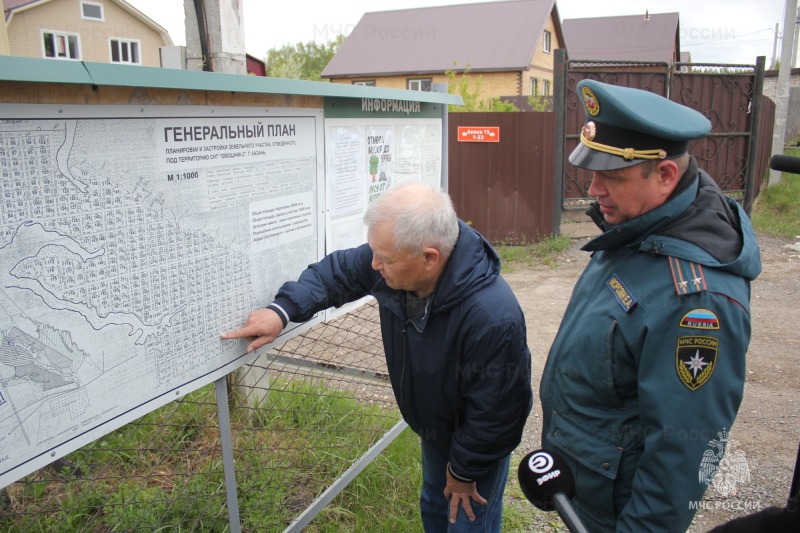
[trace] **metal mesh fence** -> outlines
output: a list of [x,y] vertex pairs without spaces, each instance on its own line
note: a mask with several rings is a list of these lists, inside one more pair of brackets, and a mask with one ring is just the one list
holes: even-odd
[[[229,531],[230,496],[227,492],[219,420],[229,418],[235,473],[234,512],[243,531],[283,531],[400,420],[388,380],[382,348],[377,306],[372,302],[328,323],[320,324],[227,376],[225,388],[209,384],[114,431],[2,490],[0,497],[0,532],[66,531]],[[229,407],[218,413],[218,403]]]

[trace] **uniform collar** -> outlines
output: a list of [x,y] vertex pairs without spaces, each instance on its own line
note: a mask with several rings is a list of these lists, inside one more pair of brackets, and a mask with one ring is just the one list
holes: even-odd
[[[618,225],[611,226],[603,220],[599,225],[605,232],[583,245],[582,250],[592,252],[607,249],[616,249],[625,246],[637,247],[642,240],[648,235],[667,224],[691,205],[697,195],[699,181],[696,171],[689,178],[691,183],[682,191],[660,206],[635,218]],[[595,202],[589,211],[597,211]],[[596,223],[596,217],[590,214]],[[689,174],[691,166],[685,175]]]

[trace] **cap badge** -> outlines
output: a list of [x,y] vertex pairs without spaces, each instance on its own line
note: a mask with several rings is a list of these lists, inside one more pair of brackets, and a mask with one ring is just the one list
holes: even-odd
[[595,139],[596,133],[596,124],[592,121],[588,121],[584,126],[582,131],[582,135],[585,139],[591,141]]
[[600,104],[592,90],[588,87],[584,86],[581,90],[586,110],[588,114],[592,116],[597,116],[600,111]]

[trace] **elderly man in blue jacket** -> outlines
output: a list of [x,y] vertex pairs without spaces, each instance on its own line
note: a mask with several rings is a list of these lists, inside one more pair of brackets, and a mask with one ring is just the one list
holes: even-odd
[[594,172],[588,193],[597,199],[588,212],[603,232],[583,247],[593,256],[576,285],[548,357],[540,387],[543,414],[543,446],[561,451],[576,474],[575,508],[590,530],[596,532],[682,532],[687,529],[713,474],[721,469],[722,453],[742,399],[745,376],[745,358],[751,333],[750,283],[761,271],[759,251],[749,219],[735,201],[724,196],[712,178],[687,153],[688,141],[706,136],[711,124],[702,114],[649,92],[585,80],[576,86],[588,118],[569,162]]
[[289,321],[300,322],[310,319],[316,312],[372,294],[379,305],[383,342],[390,378],[399,409],[409,426],[421,437],[423,476],[420,504],[422,522],[427,532],[500,531],[503,495],[511,453],[519,443],[532,403],[530,360],[524,316],[514,295],[500,273],[500,260],[488,241],[457,218],[448,195],[418,183],[392,188],[370,205],[365,215],[369,243],[353,249],[334,252],[302,272],[298,280],[284,284],[269,307],[252,312],[242,328],[222,335],[223,338],[252,338],[248,352],[273,341]]

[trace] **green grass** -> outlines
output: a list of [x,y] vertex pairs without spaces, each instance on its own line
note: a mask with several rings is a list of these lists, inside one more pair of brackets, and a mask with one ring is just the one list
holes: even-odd
[[[0,532],[56,531],[60,532],[130,530],[224,532],[228,525],[225,490],[213,388],[211,384],[149,414],[66,456],[69,462],[81,469],[79,474],[46,468],[7,487],[8,506],[0,514]],[[243,527],[255,530],[280,531],[337,478],[400,418],[397,412],[356,400],[349,394],[314,383],[274,380],[262,405],[239,404],[232,413],[239,504]],[[338,505],[340,509],[353,508],[352,512],[336,514],[335,506],[327,515],[358,524],[382,519],[389,523],[410,520],[407,511],[395,518],[381,505],[367,503],[373,495],[389,495],[393,502],[414,502],[403,493],[415,485],[413,459],[420,455],[401,448],[398,456],[381,456],[373,463],[371,476],[360,476],[348,487],[350,499]],[[322,531],[353,530],[330,525]]]
[[569,248],[571,244],[570,239],[564,236],[546,238],[536,243],[515,245],[503,243],[494,244],[495,249],[500,257],[502,265],[502,273],[514,272],[518,267],[527,267],[539,265],[550,266],[556,266],[559,253]]
[[[781,182],[775,185],[767,187],[760,193],[754,205],[751,215],[754,227],[759,230],[782,237],[793,238],[800,234],[800,174],[782,173]],[[786,150],[785,155],[800,157],[800,149]]]
[[389,533],[418,532],[422,530],[418,507],[419,491],[422,479],[419,438],[410,429],[406,429],[339,494],[309,525],[304,531],[316,533],[337,533],[343,531],[385,532]]
[[[418,502],[422,480],[419,437],[407,428],[358,476],[311,523],[304,531],[311,533],[338,533],[342,531],[392,533],[417,533],[422,530]],[[530,531],[534,518],[542,513],[526,500],[517,481],[517,467],[520,457],[514,457],[509,471],[504,499],[502,532],[511,533],[521,533]],[[554,513],[544,513],[551,528],[557,531],[567,531]]]

